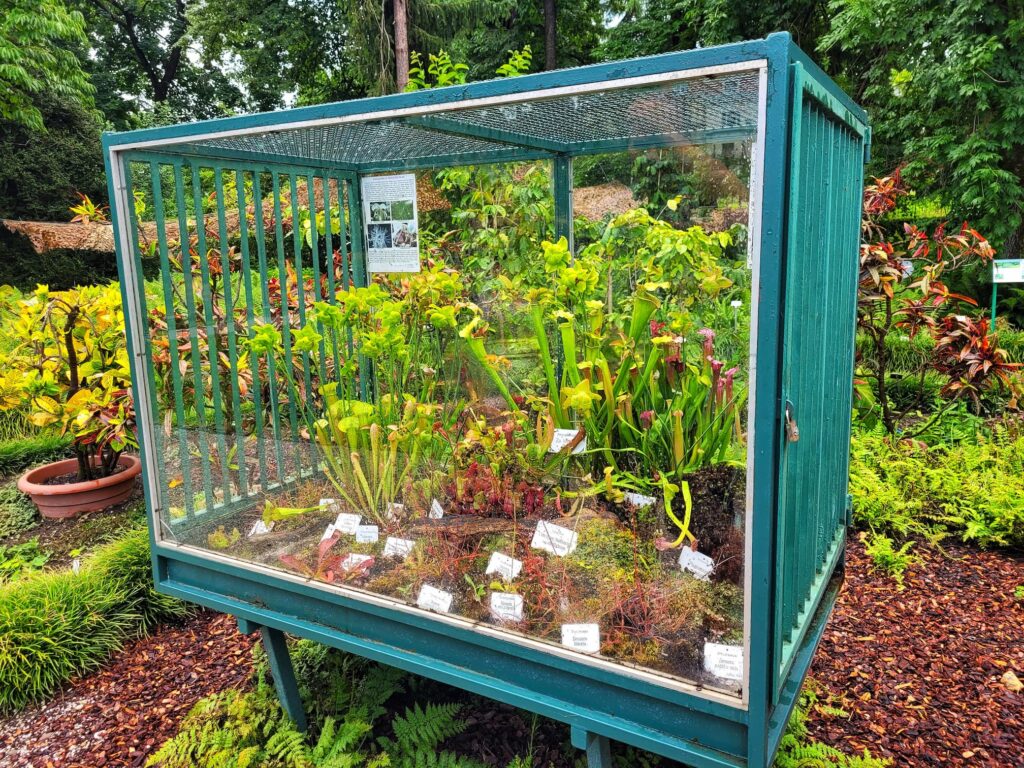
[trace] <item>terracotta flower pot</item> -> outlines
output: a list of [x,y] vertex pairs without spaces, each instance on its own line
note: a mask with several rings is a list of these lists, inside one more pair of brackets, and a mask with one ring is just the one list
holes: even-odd
[[46,480],[78,471],[78,459],[63,460],[32,469],[19,479],[17,488],[30,496],[44,517],[59,519],[69,518],[83,512],[97,511],[118,503],[128,498],[133,490],[135,478],[141,473],[141,461],[135,456],[124,454],[117,460],[123,470],[110,476],[89,481],[47,485]]

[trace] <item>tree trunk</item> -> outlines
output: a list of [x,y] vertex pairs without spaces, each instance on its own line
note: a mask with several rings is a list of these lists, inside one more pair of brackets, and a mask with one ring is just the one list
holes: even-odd
[[402,93],[409,81],[409,56],[408,33],[408,0],[394,0],[393,8],[394,12],[394,40],[396,71],[396,90]]
[[544,7],[543,11],[544,21],[545,47],[545,70],[552,70],[556,68],[556,20],[557,12],[555,0],[544,0]]

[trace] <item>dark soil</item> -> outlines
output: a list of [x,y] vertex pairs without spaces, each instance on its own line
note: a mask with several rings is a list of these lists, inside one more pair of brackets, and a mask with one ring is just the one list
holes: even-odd
[[140,481],[136,480],[136,487],[128,501],[97,512],[84,513],[68,520],[39,518],[39,523],[30,529],[0,540],[3,545],[19,544],[38,537],[40,549],[50,553],[50,558],[46,565],[47,569],[67,568],[75,556],[70,553],[77,551],[87,552],[99,544],[114,538],[122,530],[144,524],[145,511]]
[[205,612],[181,626],[165,626],[151,636],[134,642],[117,655],[111,664],[95,675],[76,681],[68,689],[44,705],[0,721],[0,765],[9,768],[118,768],[144,765],[146,758],[177,731],[180,721],[198,699],[215,692],[247,685],[252,671],[250,648],[253,640],[238,633],[233,618]]
[[[50,486],[55,485],[64,485],[82,482],[77,471],[73,471],[45,479],[41,484]],[[113,476],[125,471],[128,467],[120,464],[116,464],[108,476]]]

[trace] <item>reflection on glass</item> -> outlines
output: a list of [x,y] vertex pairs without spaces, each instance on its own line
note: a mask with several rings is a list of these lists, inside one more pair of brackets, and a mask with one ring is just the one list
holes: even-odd
[[[134,182],[150,196],[160,186],[168,221],[166,273],[148,287],[154,376],[158,390],[162,537],[329,584],[346,585],[600,657],[737,693],[742,673],[744,541],[750,282],[745,234],[750,143],[582,158],[576,166],[578,200],[598,199],[575,228],[575,252],[553,234],[548,168],[543,162],[459,168],[422,175],[419,196],[420,273],[363,276],[351,247],[355,186],[342,179],[230,170],[169,171],[162,187],[140,167]],[[603,176],[634,181],[623,199],[621,185],[595,185]],[[225,200],[227,215],[217,216],[215,200]]]

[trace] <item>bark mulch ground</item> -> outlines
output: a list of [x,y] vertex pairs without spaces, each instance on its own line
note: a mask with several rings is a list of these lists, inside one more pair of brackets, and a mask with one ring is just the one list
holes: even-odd
[[251,675],[251,639],[238,634],[235,621],[229,617],[205,612],[181,625],[163,627],[151,636],[131,643],[98,673],[74,682],[53,700],[10,719],[0,719],[0,766],[7,768],[118,768],[143,765],[148,755],[177,731],[180,721],[198,699],[215,692],[244,685]]
[[1015,598],[1015,590],[1024,584],[1024,557],[957,546],[946,547],[945,554],[919,544],[915,549],[921,561],[907,572],[904,589],[899,591],[891,579],[870,571],[871,562],[860,543],[851,541],[846,583],[810,673],[835,699],[831,703],[846,711],[848,717],[814,714],[809,725],[816,739],[848,752],[861,752],[866,746],[874,756],[892,758],[895,766],[991,766],[1001,768],[1024,765],[1024,692],[1013,693],[1001,680],[1008,670],[1024,681],[1024,599]]

